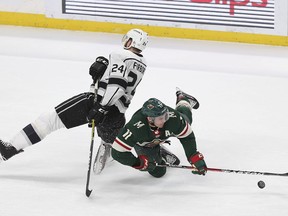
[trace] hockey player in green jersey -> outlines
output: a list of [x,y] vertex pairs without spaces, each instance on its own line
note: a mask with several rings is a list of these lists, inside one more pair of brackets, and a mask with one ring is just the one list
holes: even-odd
[[[173,154],[163,149],[162,144],[171,137],[177,137],[180,141],[184,149],[188,162],[198,171],[192,171],[195,174],[205,175],[207,167],[202,154],[198,152],[194,134],[191,128],[192,118],[192,108],[197,109],[199,106],[199,102],[193,97],[185,93],[178,88],[176,94],[177,97],[175,109],[165,105],[159,100],[155,98],[151,98],[144,103],[141,109],[138,110],[120,132],[116,138],[112,146],[112,157],[119,162],[124,165],[130,166],[141,171],[147,171],[153,176],[159,178],[166,174],[166,167],[158,167],[157,164],[164,164],[166,163],[179,164],[179,159]],[[167,153],[175,159],[174,161],[167,161],[166,155]],[[131,151],[134,148],[138,156],[136,158]],[[163,155],[163,150],[165,151]]]

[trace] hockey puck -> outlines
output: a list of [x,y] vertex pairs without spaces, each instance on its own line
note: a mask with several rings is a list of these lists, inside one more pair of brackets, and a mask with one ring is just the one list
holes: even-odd
[[262,181],[257,182],[259,183],[257,184],[260,189],[263,189],[265,186],[265,182],[261,180]]

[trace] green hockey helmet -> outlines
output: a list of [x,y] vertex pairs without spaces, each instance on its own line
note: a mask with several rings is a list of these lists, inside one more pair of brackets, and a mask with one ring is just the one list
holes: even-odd
[[161,116],[168,112],[168,109],[166,105],[164,104],[159,100],[155,98],[151,98],[145,102],[142,107],[142,113],[148,117],[156,117]]

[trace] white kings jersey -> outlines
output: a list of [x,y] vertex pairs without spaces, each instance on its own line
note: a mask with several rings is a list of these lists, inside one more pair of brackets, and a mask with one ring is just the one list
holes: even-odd
[[100,101],[101,106],[110,106],[114,105],[118,108],[121,113],[125,113],[135,93],[136,89],[138,85],[141,81],[146,69],[146,61],[144,57],[140,54],[136,54],[128,50],[123,50],[119,52],[114,52],[110,54],[109,59],[109,64],[103,76],[99,82],[98,86],[97,101]]

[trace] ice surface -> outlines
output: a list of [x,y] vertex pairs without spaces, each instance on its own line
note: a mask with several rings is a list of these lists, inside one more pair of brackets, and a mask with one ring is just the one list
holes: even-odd
[[[269,177],[209,172],[205,177],[191,174],[188,170],[170,169],[163,178],[155,179],[148,174],[124,166],[114,161],[107,166],[101,175],[96,178],[94,191],[89,199],[85,195],[85,188],[90,139],[90,130],[86,125],[69,130],[63,129],[50,135],[40,143],[24,150],[25,152],[0,165],[0,216],[7,216],[53,216],[106,215],[135,216],[174,215],[221,216],[225,215],[242,216],[288,216],[288,177]],[[175,86],[180,87],[184,91],[193,95],[200,101],[200,108],[193,112],[193,129],[197,138],[198,149],[204,154],[208,167],[274,172],[288,172],[288,131],[288,48],[267,46],[160,38],[150,37],[149,46],[144,52],[148,62],[146,74],[127,113],[127,119],[150,97],[156,97],[172,107],[175,103]],[[0,116],[1,138],[8,139],[42,113],[74,95],[88,90],[91,80],[88,74],[88,68],[98,55],[107,55],[112,51],[121,47],[120,43],[122,35],[112,34],[66,31],[5,26],[0,26]],[[172,139],[172,145],[167,147],[180,157],[181,163],[187,165],[183,150],[177,139]],[[256,184],[260,180],[266,181],[265,189],[259,189]],[[99,142],[97,137],[95,149]]]

